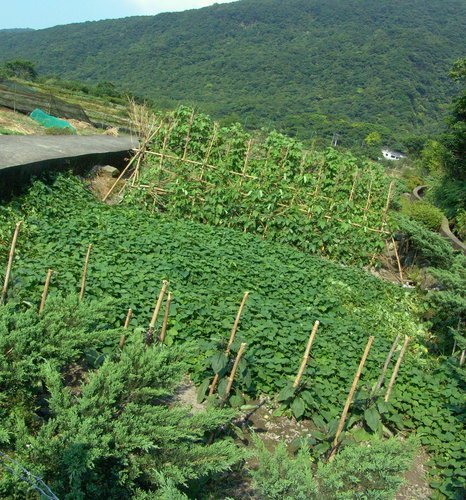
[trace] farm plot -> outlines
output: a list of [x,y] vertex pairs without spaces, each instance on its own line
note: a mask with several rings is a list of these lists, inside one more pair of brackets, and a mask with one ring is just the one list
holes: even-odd
[[[173,296],[166,338],[167,344],[196,345],[188,360],[193,378],[199,383],[225,368],[219,353],[223,350],[244,292],[250,291],[232,350],[232,360],[242,342],[248,344],[244,357],[245,368],[233,395],[247,398],[261,393],[280,394],[284,412],[299,418],[311,418],[320,429],[309,441],[316,455],[328,454],[355,373],[369,337],[374,337],[344,429],[343,439],[365,440],[369,434],[415,430],[433,456],[433,485],[449,497],[459,496],[464,487],[461,456],[465,441],[463,425],[461,379],[456,367],[446,360],[431,357],[424,346],[426,331],[419,323],[415,295],[369,276],[364,272],[347,268],[252,235],[190,222],[171,221],[135,207],[109,207],[96,202],[76,179],[61,177],[50,187],[37,182],[30,193],[9,210],[24,218],[24,240],[19,240],[8,300],[30,303],[38,307],[47,269],[55,270],[50,287],[50,296],[79,292],[83,263],[89,244],[93,245],[89,261],[85,299],[113,298],[112,313],[116,325],[123,325],[130,307],[134,314],[129,326],[129,335],[142,335],[146,332],[162,280],[168,280]],[[409,337],[410,341],[389,400],[385,401],[388,381],[393,370],[393,359],[380,393],[371,392],[394,341],[399,333]],[[312,326],[317,319],[321,323],[312,348],[312,356],[295,391],[288,386],[295,379]],[[401,343],[394,348],[398,357]]]

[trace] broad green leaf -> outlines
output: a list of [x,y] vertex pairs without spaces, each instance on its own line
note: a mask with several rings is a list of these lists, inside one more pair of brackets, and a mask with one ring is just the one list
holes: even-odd
[[223,370],[224,370],[228,363],[228,359],[224,352],[217,352],[211,359],[211,364],[212,368],[216,374],[218,374]]
[[373,408],[366,409],[364,413],[365,422],[373,432],[378,432],[381,424],[380,415],[376,408],[371,407]]
[[210,386],[211,380],[212,379],[206,378],[199,387],[197,393],[197,403],[201,403],[205,400],[207,392]]
[[298,397],[293,400],[292,406],[291,404],[291,409],[295,418],[298,419],[304,414],[305,410],[305,404],[302,398]]

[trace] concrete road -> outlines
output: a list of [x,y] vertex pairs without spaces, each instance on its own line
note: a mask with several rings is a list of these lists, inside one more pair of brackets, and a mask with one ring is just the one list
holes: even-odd
[[134,138],[128,136],[116,137],[103,135],[91,136],[31,136],[0,136],[0,169],[8,169],[12,167],[34,164],[52,160],[77,158],[84,156],[111,153],[126,152],[138,146],[138,141]]

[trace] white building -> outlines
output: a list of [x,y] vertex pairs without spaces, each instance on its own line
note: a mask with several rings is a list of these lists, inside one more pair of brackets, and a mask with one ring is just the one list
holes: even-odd
[[388,149],[382,149],[383,157],[388,160],[393,161],[399,161],[399,160],[407,158],[407,156],[400,152],[395,151]]

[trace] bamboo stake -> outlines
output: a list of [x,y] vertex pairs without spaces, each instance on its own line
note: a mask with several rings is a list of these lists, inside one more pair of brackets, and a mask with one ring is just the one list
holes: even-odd
[[125,321],[124,325],[124,329],[128,329],[130,321],[131,321],[133,315],[133,311],[130,307],[128,310],[128,312]]
[[81,283],[81,288],[79,296],[79,300],[80,302],[83,300],[85,292],[88,269],[90,256],[92,249],[92,245],[91,243],[88,247],[88,248],[83,269]]
[[249,161],[252,147],[253,141],[251,138],[248,142],[247,150],[246,150],[244,163],[242,171],[242,175],[240,179],[240,186],[242,186],[242,182],[244,177],[245,176]]
[[23,221],[16,222],[16,224],[11,245],[10,248],[8,261],[5,276],[2,290],[0,298],[0,305],[4,304],[6,297],[8,287],[11,274],[11,272],[14,256],[16,246],[20,227]]
[[398,358],[391,377],[387,390],[384,401],[388,402],[400,367],[402,360],[406,350],[408,344],[410,340],[410,337],[406,336]]
[[171,134],[177,120],[173,120],[168,127],[166,133],[164,137],[164,141],[162,147],[162,152],[160,155],[160,163],[159,165],[161,171],[163,167],[164,158],[166,157],[165,153],[167,148],[168,142],[171,136]]
[[394,249],[397,262],[400,279],[403,284],[404,281],[402,269],[401,263],[396,243],[393,237],[393,235],[391,238]]
[[375,395],[380,389],[383,383],[387,370],[395,351],[400,339],[401,335],[402,334],[398,334],[392,345],[390,350],[387,356],[381,373],[375,387],[374,388],[371,395]]
[[239,363],[242,357],[247,345],[246,343],[241,343],[240,348],[237,354],[230,376],[229,376],[225,394],[223,397],[223,403],[227,400],[231,390],[234,379],[235,378]]
[[186,159],[188,148],[191,138],[190,134],[191,134],[192,127],[194,120],[195,112],[193,108],[191,115],[189,123],[188,130],[185,142],[185,146],[183,155],[182,160]]
[[[126,330],[128,329],[129,325],[130,322],[132,318],[133,312],[131,308],[129,308],[128,311],[123,328]],[[120,349],[123,349],[124,346],[126,341],[126,336],[124,333],[120,338],[119,345]]]
[[353,182],[351,191],[349,199],[349,202],[352,202],[355,192],[357,180],[359,173],[358,169],[356,169],[353,178]]
[[320,323],[317,319],[314,324],[313,328],[308,341],[304,356],[303,357],[301,365],[298,373],[293,384],[294,389],[299,386],[301,380],[308,362],[309,360],[311,348]]
[[114,183],[103,198],[102,201],[105,202],[113,191],[117,185],[137,158],[140,152],[136,151],[135,155],[132,157],[128,164],[123,170],[118,177]]
[[367,212],[372,202],[372,192],[373,180],[374,180],[372,175],[370,181],[370,182],[368,195],[365,208],[364,209],[365,212]]
[[169,285],[169,283],[167,280],[163,280],[162,285],[154,310],[151,321],[149,325],[149,329],[153,331],[156,325],[156,323],[162,304],[164,296]]
[[[237,313],[233,326],[231,330],[230,336],[225,353],[226,356],[228,357],[231,351],[231,347],[234,341],[237,331],[243,310],[246,302],[249,296],[249,292],[245,292]],[[219,375],[215,374],[214,378],[211,384],[209,392],[209,396],[212,396],[214,393],[219,379]]]
[[214,124],[214,128],[213,132],[204,161],[202,164],[201,174],[200,175],[199,180],[202,180],[204,175],[204,171],[206,166],[209,162],[213,146],[217,137],[218,131],[218,126],[216,122]]
[[[178,156],[164,154],[157,152],[151,151],[147,151],[147,154],[159,157],[163,157],[166,159],[183,162],[194,165],[201,166],[214,170],[218,170],[217,166],[199,161],[186,158],[184,159]],[[227,171],[227,173],[238,176],[242,176],[246,178],[258,180],[258,177],[234,171]]]
[[39,310],[39,315],[43,312],[45,307],[48,294],[48,292],[53,271],[52,269],[49,269],[47,273],[43,291]]
[[374,340],[374,336],[370,336],[367,343],[366,347],[357,370],[349,393],[341,416],[335,437],[332,446],[332,450],[329,459],[332,459],[335,454],[338,443],[339,438],[343,430],[344,426],[350,406],[352,402],[356,388],[360,378],[361,374],[369,353],[371,346]]
[[170,292],[169,291],[165,307],[165,311],[163,321],[160,337],[160,342],[163,344],[165,340],[166,335],[169,316],[171,303],[172,301],[172,293]]
[[466,350],[463,350],[461,354],[460,361],[460,367],[464,367],[463,366],[465,362],[466,352]]
[[382,220],[381,231],[383,231],[386,221],[386,219],[391,200],[392,193],[394,182],[395,181],[392,181],[389,186],[389,188],[385,207],[383,213]]

